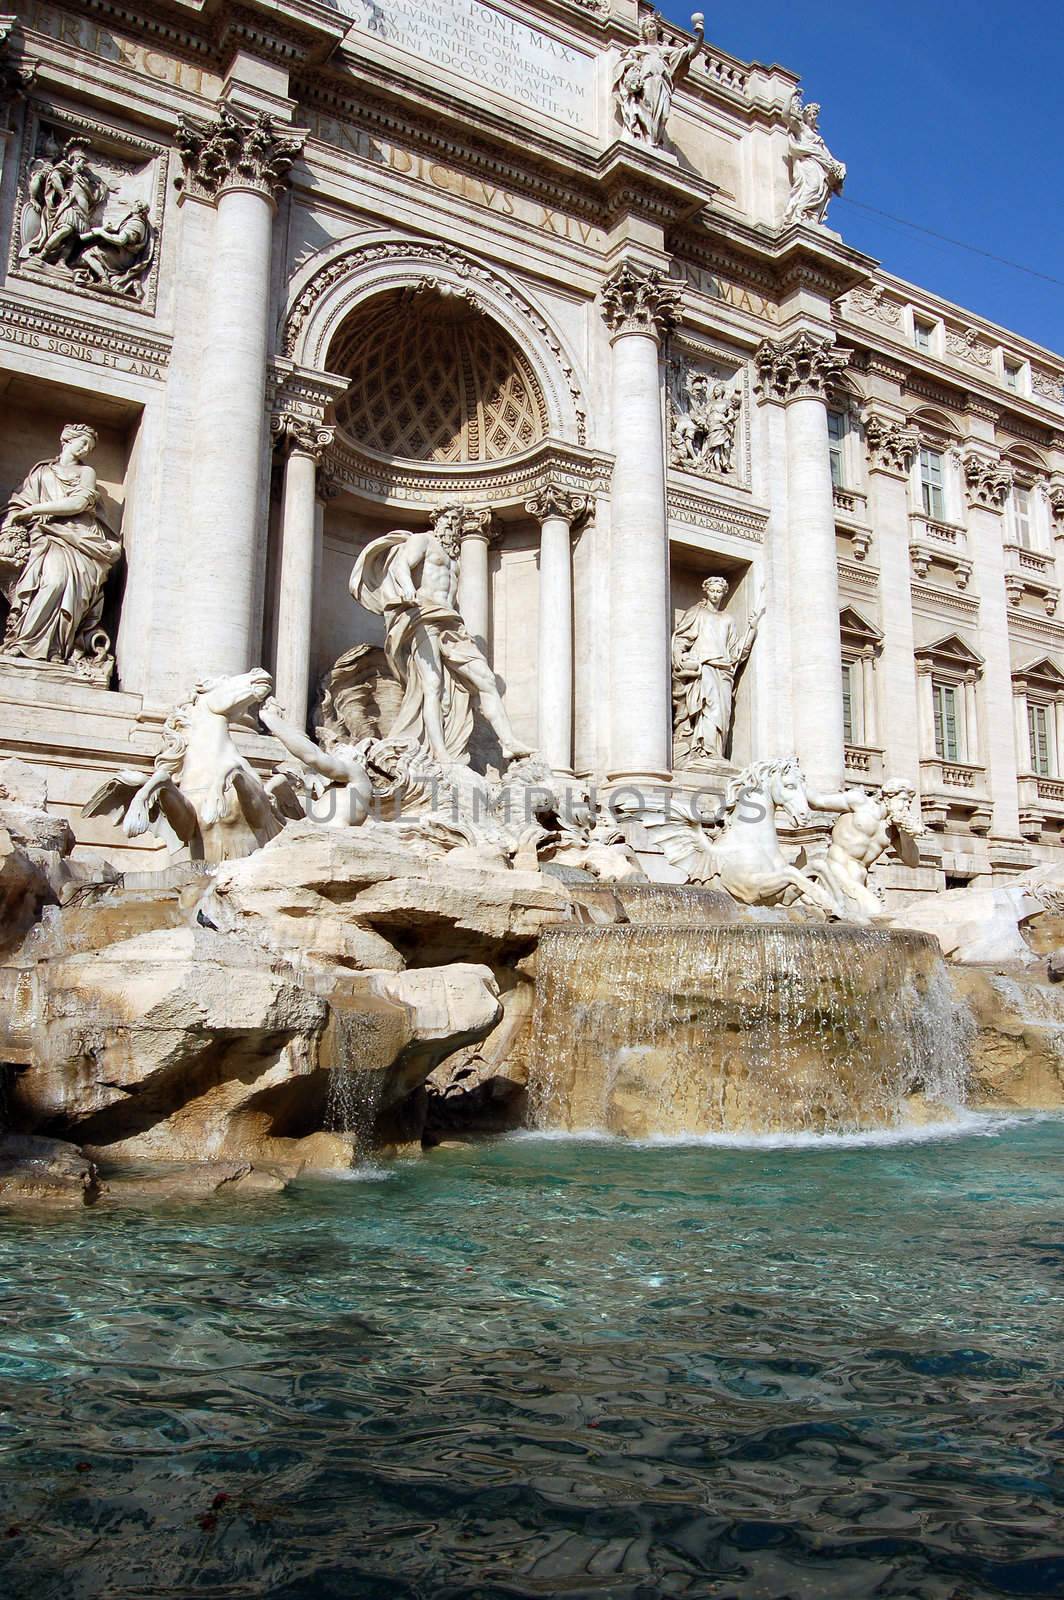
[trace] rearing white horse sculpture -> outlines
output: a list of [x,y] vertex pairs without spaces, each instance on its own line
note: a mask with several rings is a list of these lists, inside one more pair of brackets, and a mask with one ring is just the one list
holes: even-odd
[[684,872],[690,882],[722,888],[746,905],[776,905],[791,890],[803,901],[829,916],[838,917],[838,906],[828,892],[785,859],[778,840],[775,817],[776,806],[783,809],[797,828],[813,821],[805,781],[796,756],[755,763],[730,780],[725,798],[726,819],[718,836],[709,838],[697,817],[683,815],[646,823],[660,843],[668,863]]
[[190,848],[193,858],[213,863],[245,856],[278,834],[288,819],[304,815],[294,796],[286,798],[277,783],[264,784],[235,746],[229,722],[262,704],[273,691],[271,675],[261,669],[246,674],[198,683],[192,696],[172,711],[163,728],[164,743],[148,779],[132,769],[122,769],[96,792],[85,807],[84,816],[121,815],[126,836],[132,839],[146,834],[161,813],[179,840]]

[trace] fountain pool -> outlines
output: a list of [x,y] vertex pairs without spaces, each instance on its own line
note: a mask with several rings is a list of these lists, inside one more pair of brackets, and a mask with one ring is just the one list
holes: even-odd
[[5,1330],[0,1348],[0,1590],[11,1600],[270,1595],[271,1600],[497,1600],[560,1595],[615,1600],[676,1596],[736,1600],[951,1600],[1060,1594],[1063,1572],[1051,1493],[1059,1458],[1059,1181],[1064,1121],[967,1117],[946,1137],[907,1135],[643,1144],[527,1136],[293,1188],[282,1197],[162,1211],[98,1210],[47,1220],[2,1219]]

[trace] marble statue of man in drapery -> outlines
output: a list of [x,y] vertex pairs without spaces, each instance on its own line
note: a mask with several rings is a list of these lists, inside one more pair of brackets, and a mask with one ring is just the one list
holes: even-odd
[[368,610],[383,617],[386,631],[385,648],[390,669],[405,691],[396,721],[388,731],[389,740],[411,740],[443,764],[464,763],[467,758],[475,704],[496,734],[505,757],[512,759],[532,753],[514,733],[490,665],[456,610],[462,525],[460,512],[449,511],[439,518],[434,532],[398,530],[373,541],[361,555],[352,572],[350,586],[353,597]]
[[683,613],[674,631],[672,649],[675,750],[675,762],[723,759],[731,727],[735,680],[752,649],[764,608],[760,607],[753,613],[745,635],[741,639],[731,618],[722,609],[728,593],[728,582],[720,576],[707,579],[703,585],[704,599]]
[[640,30],[640,42],[626,49],[620,61],[614,87],[617,104],[625,129],[630,136],[658,148],[663,142],[676,88],[701,50],[704,40],[704,18],[696,13],[691,19],[697,33],[694,41],[681,45],[667,46],[660,23],[656,15],[644,21]]
[[59,457],[36,464],[10,500],[0,525],[0,560],[16,566],[17,574],[8,592],[9,608],[3,651],[34,660],[65,662],[99,655],[98,641],[94,637],[101,622],[106,578],[121,556],[121,543],[95,513],[98,498],[96,474],[86,461],[97,444],[97,435],[91,427],[76,423],[63,429]]

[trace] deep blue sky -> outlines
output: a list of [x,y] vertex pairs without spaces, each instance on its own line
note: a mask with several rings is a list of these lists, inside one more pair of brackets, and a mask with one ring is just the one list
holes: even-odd
[[706,12],[708,40],[741,59],[781,64],[802,77],[807,99],[822,102],[821,128],[833,153],[849,167],[845,196],[833,202],[828,221],[853,245],[882,261],[885,268],[1064,354],[1064,285],[1048,283],[903,228],[846,201],[858,201],[1064,281],[1064,0],[852,0],[841,6],[801,0],[727,0],[722,4],[664,0],[660,10],[670,19],[687,25],[693,9]]

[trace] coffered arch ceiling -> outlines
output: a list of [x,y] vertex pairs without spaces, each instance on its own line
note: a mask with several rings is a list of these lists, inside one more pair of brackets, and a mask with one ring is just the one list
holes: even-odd
[[349,389],[335,407],[338,428],[349,444],[389,459],[457,465],[497,462],[531,449],[549,435],[548,406],[531,364],[508,333],[464,295],[433,286],[387,290],[358,305],[344,320],[329,343],[327,369],[349,380]]

